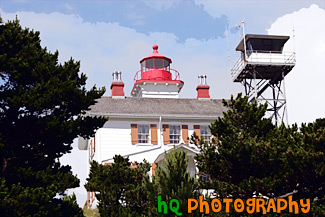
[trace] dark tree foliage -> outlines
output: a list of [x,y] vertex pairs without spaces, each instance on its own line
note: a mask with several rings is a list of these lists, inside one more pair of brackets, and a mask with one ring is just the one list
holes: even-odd
[[[247,97],[238,96],[235,100],[232,96],[229,101],[223,101],[224,105],[230,109],[222,117],[218,118],[210,127],[212,133],[216,138],[215,144],[207,144],[192,136],[192,142],[199,143],[200,153],[196,158],[200,173],[209,175],[211,181],[200,183],[205,188],[215,189],[216,197],[223,198],[229,197],[246,199],[254,196],[261,197],[275,198],[293,195],[294,200],[311,198],[312,205],[308,216],[320,216],[324,214],[325,207],[324,203],[325,195],[325,158],[324,154],[325,140],[325,119],[319,119],[307,125],[303,124],[299,130],[297,125],[288,126],[282,125],[278,127],[271,123],[271,119],[265,118],[266,105],[259,105],[255,102],[249,103]],[[231,216],[245,216],[245,213],[232,213]],[[290,216],[294,214],[280,214],[280,216]],[[273,212],[270,216],[276,216]],[[255,215],[260,216],[261,212]]]
[[61,194],[67,189],[79,186],[79,180],[72,174],[70,166],[62,166],[58,160],[62,155],[71,152],[73,139],[79,136],[88,137],[105,122],[105,118],[88,117],[84,116],[90,105],[94,104],[96,99],[102,96],[105,90],[94,87],[88,92],[85,87],[87,78],[84,74],[79,73],[80,63],[71,59],[63,64],[58,63],[58,51],[52,53],[41,47],[39,33],[32,30],[22,28],[17,19],[0,25],[0,156],[0,204],[1,216],[81,216],[82,212],[73,200],[63,200],[55,198],[57,193]]
[[[158,167],[156,175],[152,177],[151,182],[147,173],[150,169],[150,165],[145,161],[142,163],[138,164],[137,168],[130,168],[131,163],[128,158],[124,158],[118,154],[114,158],[114,162],[110,165],[103,165],[96,162],[92,162],[88,182],[85,186],[88,191],[93,191],[98,201],[98,208],[101,216],[155,216],[175,216],[175,213],[169,210],[169,204],[168,206],[168,214],[158,213],[157,198],[160,194],[162,200],[168,203],[172,199],[179,199],[179,212],[182,212],[182,216],[188,216],[187,209],[187,198],[198,198],[198,193],[197,184],[195,178],[190,176],[187,170],[188,161],[185,152],[181,151],[172,151],[166,156],[164,167]],[[197,212],[190,215],[191,216],[202,216]]]
[[150,170],[150,166],[145,160],[143,163],[139,163],[136,168],[131,168],[131,163],[128,158],[124,158],[117,154],[114,158],[114,162],[110,165],[103,165],[94,161],[91,163],[91,167],[89,177],[85,186],[88,191],[96,192],[95,195],[98,202],[98,206],[99,212],[101,217],[110,216],[114,217],[121,216],[146,216],[148,205],[148,201],[145,189],[145,184],[149,177],[146,173]]

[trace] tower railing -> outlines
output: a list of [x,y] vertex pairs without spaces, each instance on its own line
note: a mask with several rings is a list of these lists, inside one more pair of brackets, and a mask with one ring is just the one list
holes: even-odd
[[[148,69],[145,71],[141,70],[137,71],[134,77],[134,84],[139,80],[141,80],[141,76],[143,72],[151,71],[156,70],[165,70],[165,68],[155,68],[153,69],[149,69],[148,71]],[[178,81],[179,79],[180,81],[180,74],[177,70],[170,68],[170,71],[169,71],[172,75],[172,80]]]
[[266,65],[294,65],[296,61],[295,54],[294,52],[279,52],[271,51],[251,50],[247,50],[246,53],[247,59],[245,60],[242,55],[242,57],[238,59],[234,66],[231,70],[231,74],[233,78],[234,81],[246,66],[247,64]]

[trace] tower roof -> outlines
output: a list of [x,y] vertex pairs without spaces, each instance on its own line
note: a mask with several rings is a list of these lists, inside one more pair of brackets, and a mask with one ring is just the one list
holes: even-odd
[[[290,38],[289,36],[269,35],[250,34],[246,34],[245,36],[245,40],[246,44],[249,40],[250,41],[253,47],[253,50],[262,50],[265,46],[270,50],[274,50],[282,51],[282,49],[284,45],[288,40]],[[244,51],[244,40],[243,38],[236,48],[236,51]]]
[[144,61],[145,60],[156,57],[157,58],[161,58],[166,59],[170,61],[171,64],[172,62],[173,61],[169,58],[163,55],[158,52],[158,45],[156,44],[154,44],[152,48],[153,48],[153,53],[144,58],[140,61],[140,63]]

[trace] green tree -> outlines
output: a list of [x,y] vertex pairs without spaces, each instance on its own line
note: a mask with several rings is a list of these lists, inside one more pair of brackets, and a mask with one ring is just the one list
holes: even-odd
[[[182,216],[195,216],[199,215],[197,212],[195,213],[188,214],[188,198],[198,199],[199,193],[198,186],[195,177],[191,177],[187,170],[188,165],[188,161],[186,153],[184,151],[175,149],[168,153],[164,161],[164,165],[157,168],[156,174],[153,178],[151,183],[148,183],[147,188],[150,204],[149,216],[176,216],[175,212],[172,212],[169,208],[169,202],[173,199],[177,199],[179,202],[179,208],[178,213],[182,213],[181,217]],[[158,213],[158,195],[161,196],[159,200],[167,202],[168,213],[166,215],[162,212]]]
[[[92,162],[89,177],[85,186],[88,191],[93,191],[98,201],[98,208],[101,216],[175,216],[175,213],[170,211],[168,206],[168,214],[158,213],[158,196],[161,195],[161,200],[166,201],[167,205],[171,199],[179,199],[179,212],[182,212],[182,216],[188,216],[187,209],[187,198],[198,198],[198,193],[197,184],[195,178],[190,176],[187,170],[188,161],[185,152],[181,151],[171,151],[166,158],[164,167],[158,167],[156,175],[152,177],[152,181],[150,181],[148,174],[151,166],[145,161],[142,163],[138,164],[137,168],[130,168],[131,163],[128,158],[124,158],[118,154],[114,158],[114,162],[109,166],[100,164],[96,162]],[[197,212],[190,216],[197,216]]]
[[147,162],[139,163],[136,168],[130,168],[131,164],[128,158],[125,158],[117,154],[114,158],[114,162],[109,166],[100,164],[94,161],[91,164],[90,172],[87,184],[85,186],[88,191],[96,192],[95,195],[98,202],[98,206],[99,212],[101,217],[110,216],[146,216],[148,200],[145,189],[146,180],[150,177],[146,174],[150,170],[150,166]]
[[[229,197],[247,199],[254,196],[272,198],[285,197],[292,194],[294,200],[305,199],[310,198],[312,202],[312,208],[308,215],[313,216],[319,216],[324,214],[325,158],[324,154],[325,136],[325,119],[320,119],[313,123],[306,125],[302,125],[299,131],[297,125],[288,126],[282,125],[278,127],[272,124],[271,119],[264,118],[266,110],[266,105],[259,105],[255,102],[249,103],[247,97],[238,96],[235,100],[232,96],[229,101],[223,101],[224,105],[230,109],[224,115],[211,124],[210,128],[213,135],[217,138],[215,144],[209,144],[202,141],[198,144],[200,148],[200,154],[196,156],[197,163],[200,173],[208,174],[210,178],[210,182],[201,182],[203,188],[210,188],[214,189],[218,198],[224,198]],[[245,213],[232,213],[231,215],[245,216]],[[260,216],[261,212],[255,215]],[[195,143],[195,138],[191,140]],[[272,212],[271,216],[276,216]]]
[[17,19],[0,25],[0,157],[0,202],[1,216],[81,216],[83,211],[76,205],[75,200],[61,200],[55,195],[62,194],[67,189],[79,186],[79,180],[72,174],[70,166],[61,166],[59,160],[62,155],[71,152],[73,139],[79,135],[86,138],[93,134],[94,130],[102,126],[106,120],[102,118],[84,116],[90,105],[94,104],[96,99],[102,96],[105,90],[94,87],[88,92],[85,87],[87,78],[84,74],[79,73],[80,63],[71,59],[63,64],[58,63],[58,51],[52,53],[41,47],[40,42],[39,32],[22,28]]

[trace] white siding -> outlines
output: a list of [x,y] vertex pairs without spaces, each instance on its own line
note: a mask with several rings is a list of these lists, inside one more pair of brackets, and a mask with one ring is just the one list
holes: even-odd
[[[172,125],[188,125],[188,137],[190,138],[194,131],[194,125],[209,125],[213,121],[203,120],[187,120],[181,119],[177,120],[173,119],[166,119],[162,118],[160,125],[159,121],[159,117],[143,120],[134,118],[132,119],[120,118],[112,118],[104,124],[102,128],[98,129],[95,135],[95,151],[93,159],[94,160],[100,163],[113,163],[113,157],[118,154],[124,156],[129,156],[130,162],[142,162],[145,158],[150,164],[154,163],[158,156],[168,150],[174,147],[174,145],[164,145],[163,142],[162,131],[161,126],[165,124]],[[158,145],[132,145],[131,140],[131,124],[157,124],[157,133]],[[193,156],[189,156],[189,161],[188,170],[193,177],[196,173],[194,160]],[[88,140],[87,161],[88,168],[87,169],[88,175],[90,170],[89,157],[89,151],[91,139]]]
[[[161,127],[159,124],[159,118],[146,121],[133,119],[134,120],[124,119],[116,119],[110,120],[105,123],[104,127],[97,130],[95,137],[95,144],[96,144],[94,160],[101,162],[107,160],[107,162],[113,162],[112,158],[117,154],[124,156],[126,155],[130,155],[130,160],[135,161],[141,162],[144,158],[151,163],[157,158],[157,154],[163,152],[170,145],[162,145],[162,132]],[[131,124],[157,124],[157,129],[158,145],[140,145],[142,144],[132,145],[131,142]],[[166,120],[162,119],[161,125],[165,124],[174,125],[188,125],[188,135],[189,137],[193,134],[194,130],[194,125],[208,125],[211,123],[208,121],[197,121],[193,122],[192,120]],[[157,152],[155,151],[146,152],[147,151],[159,147],[162,146],[160,151]],[[139,152],[144,152],[139,154],[133,155]]]
[[151,98],[179,98],[179,94],[181,87],[182,89],[183,84],[175,83],[162,82],[152,83],[148,83],[144,82],[144,83],[137,84],[136,95],[136,97]]
[[158,147],[158,145],[131,145],[131,124],[156,124],[158,128],[159,122],[131,121],[108,121],[103,128],[99,129],[96,134],[96,139],[100,146],[100,154],[96,160],[100,162],[104,160],[111,159],[117,154],[124,156]]

